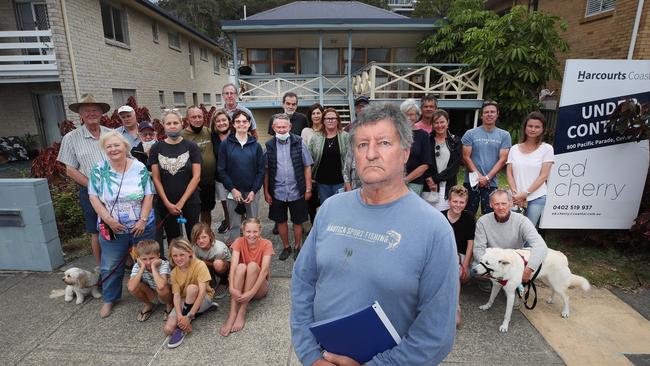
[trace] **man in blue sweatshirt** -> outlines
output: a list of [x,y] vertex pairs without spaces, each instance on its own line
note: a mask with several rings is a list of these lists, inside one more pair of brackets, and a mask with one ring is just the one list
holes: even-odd
[[414,193],[410,192],[404,181],[404,166],[408,158],[412,140],[412,131],[404,116],[396,106],[386,105],[370,105],[360,116],[350,133],[350,148],[354,151],[358,174],[362,182],[362,189],[333,196],[321,207],[313,227],[294,266],[291,289],[292,293],[291,325],[294,348],[303,365],[359,365],[351,358],[322,350],[308,327],[314,322],[351,313],[378,301],[403,340],[396,346],[376,355],[366,365],[430,365],[440,363],[452,349],[455,333],[455,314],[458,296],[458,265],[453,230],[444,217]]

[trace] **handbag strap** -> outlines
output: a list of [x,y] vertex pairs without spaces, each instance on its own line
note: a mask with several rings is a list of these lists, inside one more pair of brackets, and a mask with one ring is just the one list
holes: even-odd
[[126,170],[128,163],[128,158],[127,158],[124,169],[122,173],[121,179],[119,184],[118,189],[115,200],[109,212],[109,216],[112,216],[112,213],[114,208],[116,204],[119,199],[119,195],[121,191],[121,188]]

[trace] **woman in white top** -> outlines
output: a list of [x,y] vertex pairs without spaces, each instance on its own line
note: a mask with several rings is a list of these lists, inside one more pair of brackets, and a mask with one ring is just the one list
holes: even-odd
[[522,127],[521,142],[510,149],[507,161],[507,179],[512,191],[514,204],[522,208],[526,207],[525,213],[532,223],[537,226],[546,202],[547,186],[546,182],[554,161],[554,152],[552,146],[542,141],[546,130],[546,123],[544,115],[539,112],[532,112],[526,118]]
[[309,127],[304,128],[301,133],[301,137],[305,146],[308,146],[310,140],[314,133],[322,131],[323,125],[322,121],[324,109],[322,105],[318,103],[314,103],[309,109],[307,115],[309,123]]

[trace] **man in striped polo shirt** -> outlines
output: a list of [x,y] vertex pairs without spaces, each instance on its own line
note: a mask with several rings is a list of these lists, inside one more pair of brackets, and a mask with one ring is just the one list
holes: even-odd
[[97,102],[93,94],[84,94],[79,102],[70,105],[69,109],[80,114],[82,126],[66,134],[63,138],[57,160],[65,164],[67,175],[80,185],[79,196],[84,215],[86,232],[91,234],[92,251],[98,266],[100,265],[100,250],[97,226],[97,215],[90,203],[87,190],[88,180],[91,170],[95,164],[106,159],[103,149],[99,146],[98,141],[101,135],[112,130],[100,125],[100,119],[110,108],[109,104]]

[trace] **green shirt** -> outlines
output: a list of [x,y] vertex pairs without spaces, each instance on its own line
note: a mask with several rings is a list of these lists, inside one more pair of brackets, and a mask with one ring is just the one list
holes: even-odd
[[210,131],[207,127],[203,127],[200,133],[196,134],[192,131],[185,129],[181,130],[181,136],[185,139],[193,142],[197,144],[201,152],[202,159],[201,168],[201,176],[200,185],[215,184],[216,160],[214,154]]

